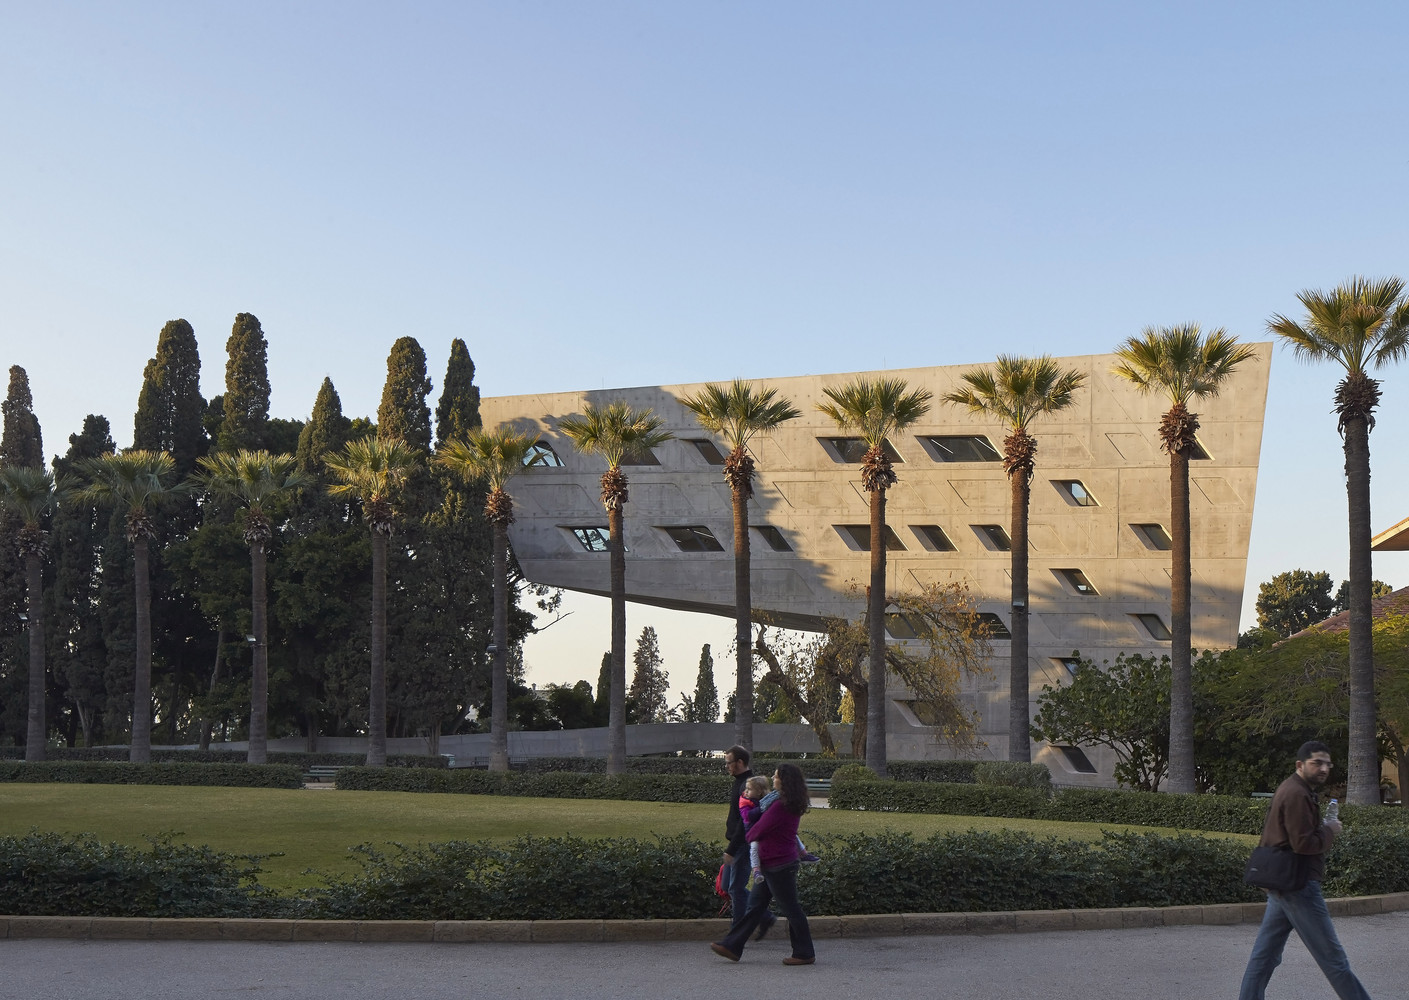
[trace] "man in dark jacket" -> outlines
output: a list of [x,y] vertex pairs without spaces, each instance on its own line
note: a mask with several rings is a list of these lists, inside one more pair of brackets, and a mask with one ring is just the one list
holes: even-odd
[[[732,921],[738,921],[746,911],[749,896],[748,885],[750,874],[750,855],[744,834],[744,827],[738,804],[745,784],[752,775],[749,750],[735,744],[725,751],[726,770],[734,778],[726,824],[727,847],[723,856],[723,863],[731,868],[732,875],[728,886],[732,905]],[[769,921],[760,930],[760,939],[766,933],[773,921]]]
[[1266,911],[1241,984],[1239,1000],[1263,1000],[1270,976],[1280,962],[1285,942],[1294,928],[1341,1000],[1369,1000],[1369,995],[1352,971],[1333,927],[1321,891],[1325,854],[1343,827],[1339,820],[1322,821],[1317,792],[1325,784],[1331,769],[1331,757],[1326,744],[1312,740],[1298,750],[1295,773],[1280,784],[1273,797],[1260,842],[1261,846],[1289,846],[1307,865],[1308,880],[1302,889],[1288,892],[1269,890]]

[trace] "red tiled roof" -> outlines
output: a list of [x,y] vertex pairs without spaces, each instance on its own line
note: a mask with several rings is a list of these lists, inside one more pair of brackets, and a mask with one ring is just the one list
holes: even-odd
[[[1377,619],[1392,613],[1397,614],[1409,614],[1409,587],[1405,587],[1379,598],[1373,599],[1371,605],[1372,619]],[[1343,632],[1349,629],[1350,612],[1347,610],[1334,615],[1315,625],[1294,634],[1288,638],[1295,638],[1315,632]]]

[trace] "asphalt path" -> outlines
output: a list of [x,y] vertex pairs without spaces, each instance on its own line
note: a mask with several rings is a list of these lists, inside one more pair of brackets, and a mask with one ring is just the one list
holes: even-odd
[[[833,940],[818,941],[816,966],[785,968],[786,939],[750,945],[739,965],[712,955],[706,943],[522,944],[401,944],[0,940],[0,997],[22,1000],[187,1000],[191,998],[255,998],[259,1000],[440,1000],[444,998],[710,1000],[804,994],[829,1000],[936,997],[952,1000],[1199,1000],[1235,996],[1257,926],[1192,926],[1120,930]],[[1339,918],[1335,924],[1357,974],[1375,998],[1403,997],[1402,944],[1409,936],[1409,912]],[[1269,1000],[1325,1000],[1331,990],[1294,934],[1267,994]]]

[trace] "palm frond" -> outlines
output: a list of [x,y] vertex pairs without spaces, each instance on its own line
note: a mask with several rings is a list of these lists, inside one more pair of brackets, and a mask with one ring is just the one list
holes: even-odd
[[614,400],[602,408],[593,403],[586,404],[583,415],[560,418],[557,428],[570,437],[579,451],[602,456],[610,468],[618,467],[628,455],[644,452],[673,438],[673,433],[662,429],[665,421],[648,408],[638,410],[622,400]]
[[856,430],[870,448],[879,447],[888,436],[913,424],[928,412],[933,394],[927,389],[910,390],[906,381],[899,378],[870,378],[859,376],[844,385],[827,387],[822,390],[830,402],[818,404],[818,409],[837,423],[840,428]]
[[1131,382],[1143,392],[1160,392],[1168,397],[1172,405],[1186,405],[1192,400],[1217,396],[1223,385],[1238,367],[1255,356],[1255,348],[1241,343],[1220,327],[1205,335],[1198,324],[1192,323],[1169,327],[1148,327],[1137,337],[1130,338],[1114,350],[1118,361],[1111,369],[1112,373]]
[[702,428],[722,437],[730,450],[746,447],[754,435],[771,432],[783,423],[802,415],[789,400],[779,397],[776,388],[758,388],[755,384],[736,378],[728,387],[712,383],[704,386],[698,393],[680,398],[681,404],[693,412]]
[[529,453],[538,440],[537,435],[515,430],[507,425],[502,425],[491,431],[475,430],[463,437],[453,439],[442,446],[434,458],[437,463],[468,480],[484,480],[491,490],[502,490],[508,481],[523,469]]

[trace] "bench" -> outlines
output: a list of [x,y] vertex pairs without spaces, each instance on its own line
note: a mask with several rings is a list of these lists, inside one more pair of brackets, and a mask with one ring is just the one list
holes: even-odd
[[805,780],[810,797],[827,798],[829,795],[831,784],[831,778],[809,778]]
[[344,765],[311,765],[302,776],[304,782],[318,782],[335,781],[337,773]]

